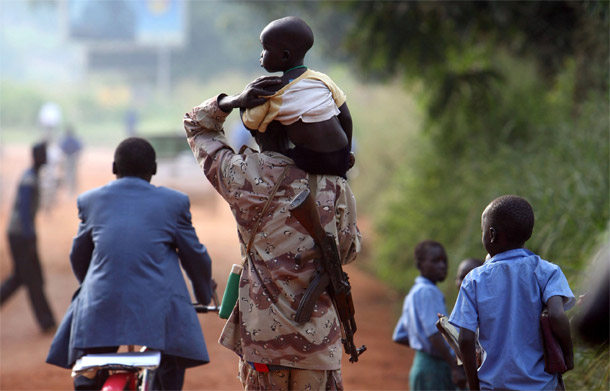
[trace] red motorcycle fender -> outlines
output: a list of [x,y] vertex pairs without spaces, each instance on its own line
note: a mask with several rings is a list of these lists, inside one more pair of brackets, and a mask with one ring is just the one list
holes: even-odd
[[[133,390],[135,387],[136,374],[131,372],[123,372],[110,375],[105,382],[103,386],[102,391],[121,391],[127,389]],[[129,388],[125,387],[129,384]]]

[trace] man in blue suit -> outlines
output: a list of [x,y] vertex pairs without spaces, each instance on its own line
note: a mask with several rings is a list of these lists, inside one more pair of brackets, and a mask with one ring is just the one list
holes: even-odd
[[[211,261],[206,249],[199,241],[191,221],[189,197],[180,192],[150,184],[151,177],[156,173],[156,154],[149,142],[140,138],[127,138],[116,148],[112,170],[117,179],[104,186],[84,193],[77,200],[80,222],[78,232],[74,239],[70,255],[71,265],[80,286],[53,340],[46,362],[70,369],[78,358],[87,353],[115,352],[120,345],[140,345],[163,352],[154,388],[177,390],[182,388],[186,368],[208,363],[209,359],[201,328],[182,274],[180,264],[191,281],[194,294],[199,303],[208,304],[212,295]],[[74,379],[75,389],[90,389],[100,386],[103,379],[90,379],[80,376]]]

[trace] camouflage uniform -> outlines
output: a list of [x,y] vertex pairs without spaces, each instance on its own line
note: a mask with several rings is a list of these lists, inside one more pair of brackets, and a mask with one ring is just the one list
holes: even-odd
[[[321,295],[311,320],[303,324],[295,323],[294,318],[299,302],[315,273],[313,261],[295,262],[295,256],[314,247],[313,240],[289,212],[287,207],[294,196],[309,186],[310,176],[295,166],[291,159],[279,153],[269,151],[260,153],[250,150],[242,154],[233,153],[221,128],[228,114],[218,107],[217,98],[211,98],[185,115],[184,124],[190,146],[200,166],[211,183],[228,203],[236,219],[243,258],[245,258],[245,249],[265,203],[285,168],[289,167],[268,210],[262,218],[251,249],[251,262],[247,260],[240,278],[238,303],[223,329],[219,342],[239,355],[247,362],[292,368],[316,370],[339,370],[342,356],[341,331],[336,312],[326,292]],[[311,176],[311,180],[316,180],[316,199],[321,220],[325,230],[338,236],[340,253],[344,264],[353,261],[360,250],[360,233],[357,227],[355,200],[347,181],[339,176]]]
[[284,370],[274,370],[267,372],[259,372],[250,365],[242,360],[239,361],[239,377],[245,391],[259,391],[263,390],[284,391],[307,390],[342,391],[343,385],[340,370],[329,370],[325,371],[315,370],[288,369]]

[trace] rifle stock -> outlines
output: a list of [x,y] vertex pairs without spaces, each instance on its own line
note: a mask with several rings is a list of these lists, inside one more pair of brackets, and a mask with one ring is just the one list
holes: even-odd
[[311,196],[308,188],[297,195],[290,204],[289,210],[292,214],[313,238],[318,245],[326,233],[320,223],[320,219],[314,199]]
[[321,249],[322,257],[317,266],[319,272],[312,281],[299,305],[295,318],[297,322],[302,323],[309,321],[318,298],[324,290],[328,290],[338,314],[341,325],[342,335],[342,341],[346,354],[350,355],[350,362],[357,362],[359,357],[366,349],[365,344],[357,349],[352,338],[357,329],[354,315],[355,313],[348,276],[342,269],[341,262],[334,236],[324,230],[321,223],[316,204],[308,188],[295,197],[290,205],[290,212],[301,224],[312,237],[317,245]]

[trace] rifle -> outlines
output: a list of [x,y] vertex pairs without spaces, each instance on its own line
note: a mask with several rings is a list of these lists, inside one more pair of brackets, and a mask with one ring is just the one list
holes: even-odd
[[308,322],[311,317],[316,302],[323,291],[327,290],[338,313],[342,334],[342,341],[346,354],[350,355],[350,362],[357,362],[359,357],[366,349],[365,344],[356,349],[353,338],[357,329],[354,316],[355,312],[351,292],[351,288],[347,274],[342,269],[341,262],[334,236],[324,230],[321,224],[316,204],[308,188],[297,195],[292,201],[289,209],[291,213],[301,224],[312,237],[321,251],[321,258],[314,261],[318,272],[310,284],[298,307],[295,318],[298,323]]

